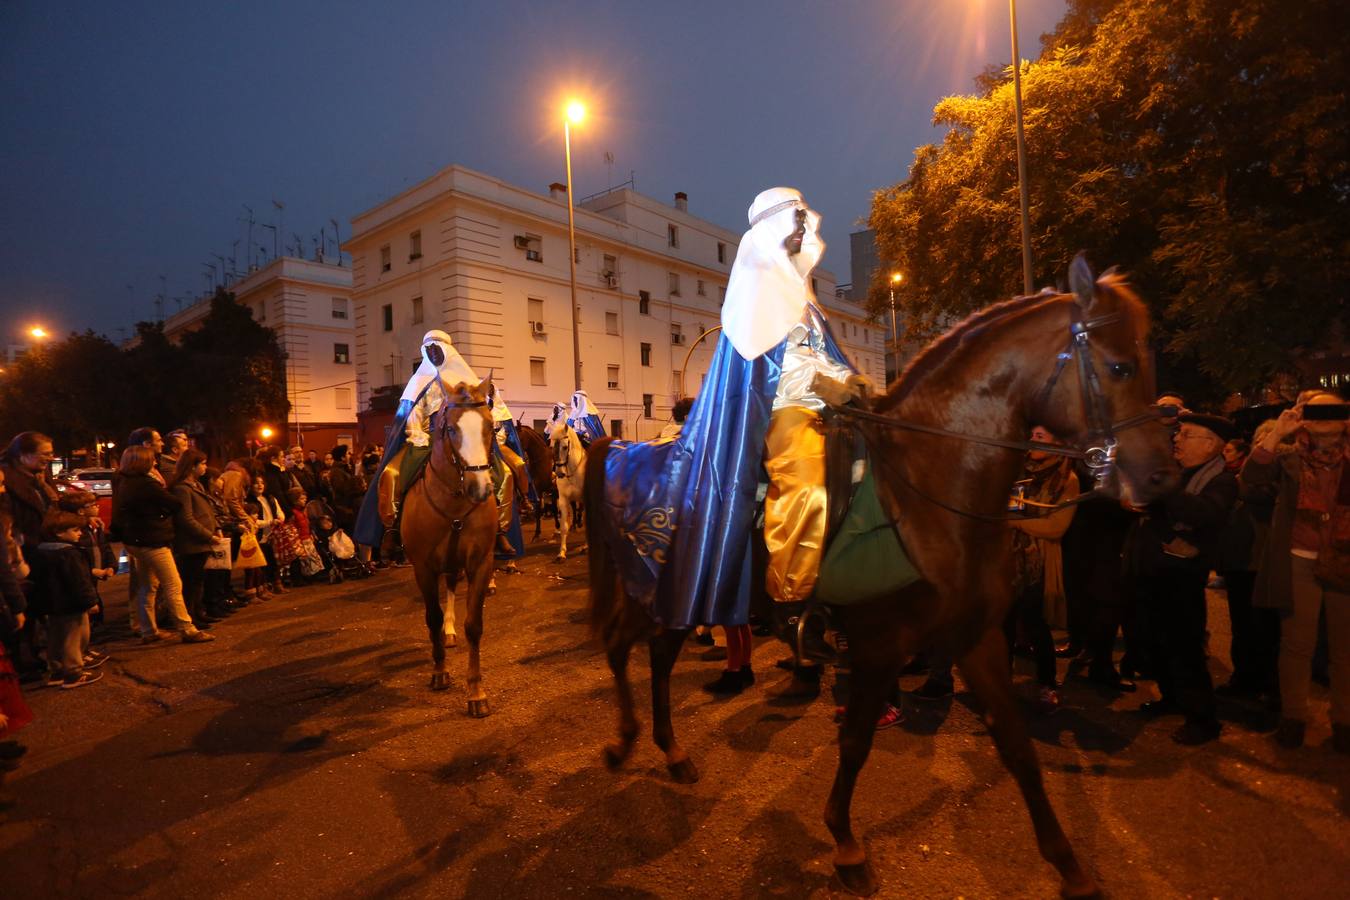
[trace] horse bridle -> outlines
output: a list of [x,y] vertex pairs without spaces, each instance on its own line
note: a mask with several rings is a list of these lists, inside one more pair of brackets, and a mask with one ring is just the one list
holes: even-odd
[[[552,448],[554,460],[554,477],[567,478],[571,476],[568,470],[568,465],[570,454],[571,440],[562,440]],[[560,423],[565,429],[564,434],[572,428],[565,423]]]
[[[460,497],[465,496],[465,477],[469,473],[489,471],[491,467],[489,463],[477,465],[469,465],[465,463],[458,449],[450,439],[449,430],[451,426],[448,417],[443,416],[440,428],[443,439],[447,441],[451,452],[451,460],[459,477],[459,485],[453,496]],[[486,400],[471,402],[452,402],[448,399],[452,394],[446,389],[442,379],[442,388],[447,400],[442,404],[441,409],[462,409],[485,408],[489,405]]]
[[[1093,488],[1073,499],[1050,507],[1048,511],[1078,504],[1102,493],[1115,472],[1118,446],[1117,433],[1162,418],[1165,414],[1154,405],[1145,412],[1114,422],[1110,420],[1107,403],[1095,365],[1089,336],[1092,330],[1120,321],[1121,313],[1115,313],[1088,319],[1084,318],[1082,305],[1075,300],[1072,304],[1068,343],[1057,355],[1054,370],[1035,398],[1034,409],[1043,410],[1070,360],[1075,360],[1083,394],[1084,413],[1087,424],[1085,447],[1081,448],[1035,441],[1019,441],[966,434],[850,407],[836,407],[838,413],[889,427],[952,438],[968,442],[1020,451],[1038,451],[1083,461],[1093,477]],[[914,492],[949,511],[978,518],[1003,520],[1009,517],[986,516],[956,509],[926,495],[911,484]]]

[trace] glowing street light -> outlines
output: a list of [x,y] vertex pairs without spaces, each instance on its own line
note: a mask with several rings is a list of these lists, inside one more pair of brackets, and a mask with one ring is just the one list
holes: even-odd
[[266,440],[270,440],[274,433],[273,429],[267,426],[263,426],[259,432],[262,439]]
[[903,281],[903,273],[897,272],[893,272],[890,277],[890,304],[892,324],[892,343],[894,348],[898,343],[898,336],[896,312],[895,299],[895,290]]
[[34,325],[28,331],[28,335],[37,340],[43,340],[50,336],[48,332],[40,325]]
[[576,251],[573,198],[573,183],[570,148],[570,126],[583,122],[585,115],[585,107],[580,101],[573,99],[566,104],[564,120],[565,154],[569,236],[569,259],[575,390],[581,390],[582,384],[579,339],[579,314],[577,306],[576,285]]

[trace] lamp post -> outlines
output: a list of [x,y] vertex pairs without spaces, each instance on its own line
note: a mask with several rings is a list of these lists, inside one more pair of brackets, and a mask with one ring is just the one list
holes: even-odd
[[566,179],[568,217],[570,288],[575,390],[580,390],[582,386],[581,365],[579,343],[579,312],[577,306],[576,279],[576,253],[573,200],[573,183],[570,150],[570,127],[572,123],[580,123],[585,117],[585,108],[578,100],[569,101],[565,111],[564,126]]
[[1022,97],[1020,79],[1020,58],[1016,12],[1016,0],[1010,0],[1010,14],[1016,133],[1016,137],[1020,206],[1024,294],[1029,295],[1033,293],[1032,258],[1029,223],[1029,195],[1027,179]]
[[898,343],[898,336],[896,312],[895,299],[895,292],[896,288],[903,280],[903,274],[899,272],[893,272],[890,277],[890,303],[892,334],[892,344],[894,348]]

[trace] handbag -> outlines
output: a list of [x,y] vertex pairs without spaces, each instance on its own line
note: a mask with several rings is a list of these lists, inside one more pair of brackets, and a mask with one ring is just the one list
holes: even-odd
[[207,558],[205,568],[209,570],[223,570],[228,571],[232,569],[231,541],[227,538],[217,537],[212,540],[212,548]]
[[336,529],[329,538],[329,549],[333,556],[339,559],[349,559],[355,556],[356,550],[353,542],[342,529]]
[[261,568],[266,566],[266,559],[255,535],[250,532],[245,532],[241,537],[238,558],[235,562],[235,567],[244,569],[253,568]]

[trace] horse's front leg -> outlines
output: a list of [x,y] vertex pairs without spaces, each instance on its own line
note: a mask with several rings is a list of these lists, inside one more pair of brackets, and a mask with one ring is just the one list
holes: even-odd
[[481,682],[480,645],[483,628],[483,608],[492,571],[492,551],[490,545],[482,550],[482,560],[471,574],[467,597],[465,631],[469,647],[467,687],[468,691],[468,714],[477,718],[486,717],[490,712],[488,700]]
[[1002,761],[1020,788],[1032,819],[1040,854],[1057,869],[1062,878],[1061,895],[1067,897],[1091,897],[1100,894],[1094,880],[1084,871],[1058,821],[1045,792],[1038,761],[1015,697],[1008,667],[1008,651],[1002,630],[996,627],[987,630],[975,648],[958,661],[963,678],[985,704],[987,722]]
[[446,614],[441,597],[440,582],[440,572],[428,563],[415,567],[415,578],[424,603],[425,618],[432,650],[433,662],[433,670],[430,686],[433,690],[446,690],[451,682],[446,667],[445,639]]
[[675,630],[663,629],[649,640],[649,650],[652,680],[653,736],[655,743],[666,755],[668,770],[676,782],[686,784],[697,782],[699,776],[697,768],[675,738],[671,719],[670,676],[682,645],[688,634],[688,630]]
[[558,552],[555,558],[555,562],[563,562],[567,556],[567,545],[568,535],[572,525],[572,512],[570,502],[565,500],[560,491],[559,502],[561,521],[559,535],[560,544]]
[[632,635],[625,634],[613,637],[607,649],[607,658],[614,680],[619,702],[619,739],[605,746],[604,753],[607,768],[616,770],[630,755],[639,730],[628,672],[629,659],[633,643]]
[[447,576],[445,580],[445,592],[440,602],[440,608],[444,617],[443,636],[444,646],[454,648],[457,644],[457,637],[454,602],[455,604],[454,585],[455,580],[453,576]]

